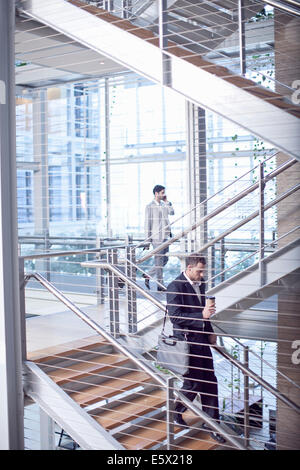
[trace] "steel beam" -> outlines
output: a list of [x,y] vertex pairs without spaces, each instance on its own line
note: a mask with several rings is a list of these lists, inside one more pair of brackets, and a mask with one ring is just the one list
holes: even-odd
[[0,95],[0,388],[1,392],[0,409],[0,450],[22,450],[24,446],[24,407],[22,383],[21,323],[20,316],[19,281],[17,230],[16,164],[15,110],[14,39],[15,2],[11,0],[0,0],[0,87],[1,91]]
[[118,442],[85,411],[73,400],[57,385],[34,363],[28,361],[26,364],[26,371],[27,383],[26,394],[34,400],[44,411],[49,416],[75,440],[84,450],[105,450],[124,449],[122,445]]

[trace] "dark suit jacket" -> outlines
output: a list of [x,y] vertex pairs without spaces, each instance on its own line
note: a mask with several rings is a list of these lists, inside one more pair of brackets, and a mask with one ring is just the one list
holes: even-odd
[[174,336],[182,338],[186,333],[188,341],[200,343],[204,342],[208,344],[208,334],[202,334],[203,332],[210,333],[214,332],[209,320],[203,318],[202,311],[205,305],[205,284],[203,281],[200,287],[201,299],[201,303],[193,287],[186,278],[182,272],[177,278],[168,285],[167,290],[167,308],[170,319],[173,325],[173,332]]

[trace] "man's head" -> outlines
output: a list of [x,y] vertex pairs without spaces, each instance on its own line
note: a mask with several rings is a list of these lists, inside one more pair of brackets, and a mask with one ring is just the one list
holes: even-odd
[[196,282],[200,282],[203,278],[206,265],[206,258],[200,255],[195,255],[186,258],[186,273],[190,280]]
[[153,193],[155,197],[155,199],[159,201],[164,199],[165,195],[165,187],[161,185],[156,185],[153,189]]

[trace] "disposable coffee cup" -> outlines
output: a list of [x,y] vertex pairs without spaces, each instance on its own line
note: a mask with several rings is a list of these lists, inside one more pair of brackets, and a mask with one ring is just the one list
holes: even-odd
[[214,306],[215,304],[215,297],[213,296],[206,296],[206,306],[211,307],[209,306]]

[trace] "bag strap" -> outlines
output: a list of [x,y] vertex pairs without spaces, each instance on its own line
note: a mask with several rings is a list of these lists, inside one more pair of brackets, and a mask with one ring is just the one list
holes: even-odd
[[164,334],[165,324],[166,324],[167,310],[167,306],[165,309],[164,318],[163,325],[162,329],[161,334]]
[[[161,333],[162,336],[164,333],[165,326],[166,322],[166,319],[168,311],[167,310],[167,306],[165,309],[164,318],[163,325]],[[184,335],[185,341],[187,341],[187,335],[185,332]]]

